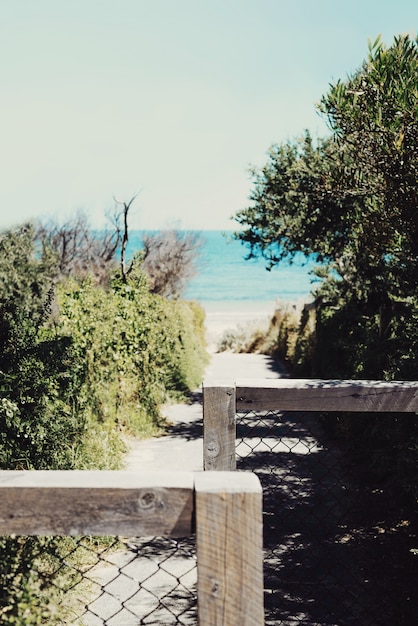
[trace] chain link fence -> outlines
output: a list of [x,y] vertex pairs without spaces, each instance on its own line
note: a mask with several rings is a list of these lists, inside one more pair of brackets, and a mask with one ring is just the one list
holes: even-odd
[[[15,602],[24,578],[27,589],[27,606],[21,601],[11,617],[13,607],[3,602],[0,611],[0,624],[47,624],[79,626],[136,626],[140,624],[169,625],[180,624],[189,626],[197,624],[196,559],[195,538],[191,536],[185,538],[149,537],[132,538],[112,537],[63,537],[45,538],[13,537],[8,539],[7,546],[19,544],[20,554],[26,561],[20,564],[27,568],[30,560],[30,575],[26,577],[22,567],[16,566],[16,557],[7,559],[7,555],[1,554],[3,584],[2,593],[4,601],[6,594]],[[26,543],[31,543],[30,556]],[[38,546],[34,553],[33,548],[34,544]]]
[[[336,415],[327,416],[327,429],[318,414],[274,411],[241,411],[236,415],[237,438],[237,470],[252,470],[257,474],[263,487],[264,561],[265,606],[266,624],[292,626],[297,624],[328,626],[356,625],[369,626],[412,626],[418,620],[417,584],[418,558],[411,554],[411,547],[415,547],[410,520],[402,514],[402,505],[378,482],[366,481],[356,454],[358,441],[333,438]],[[354,421],[365,416],[351,416]]]

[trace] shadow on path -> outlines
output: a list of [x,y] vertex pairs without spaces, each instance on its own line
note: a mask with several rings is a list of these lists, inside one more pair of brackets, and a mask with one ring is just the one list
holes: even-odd
[[[356,463],[353,450],[328,437],[315,413],[269,413],[264,414],[242,413],[237,416],[237,441],[238,469],[254,471],[262,482],[264,505],[265,589],[266,625],[290,626],[300,624],[311,626],[411,626],[417,622],[418,609],[417,578],[418,559],[409,550],[418,546],[411,521],[404,512],[398,498],[383,485],[366,483]],[[186,405],[174,405],[168,412],[169,425],[166,436],[140,444],[152,455],[155,469],[189,469],[186,465],[202,454],[202,394],[199,390],[190,394]],[[285,375],[282,367],[267,357],[222,353],[214,356],[205,381],[217,380],[229,384],[240,378],[270,378]],[[153,555],[154,549],[149,546],[148,553]]]
[[352,451],[329,439],[315,414],[269,413],[255,416],[251,413],[238,415],[238,469],[255,471],[262,482],[264,503],[265,589],[266,624],[288,626],[299,624],[314,626],[348,625],[375,626],[409,626],[415,623],[418,615],[417,588],[418,559],[409,551],[415,544],[410,521],[405,516],[399,501],[386,491],[383,485],[365,484],[355,463]]
[[[208,368],[204,383],[208,385],[224,381],[225,385],[231,384],[238,379],[259,378],[268,379],[288,376],[282,364],[271,357],[257,354],[238,354],[226,352],[212,354],[212,361]],[[180,405],[173,405],[166,407],[167,420],[166,435],[189,441],[201,439],[203,435],[203,394],[201,389],[187,393],[187,403]],[[188,416],[187,420],[181,418],[182,414]]]

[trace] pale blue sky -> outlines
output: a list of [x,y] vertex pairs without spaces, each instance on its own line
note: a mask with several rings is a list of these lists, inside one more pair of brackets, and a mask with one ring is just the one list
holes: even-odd
[[95,224],[99,224],[106,209],[113,208],[113,196],[126,200],[140,190],[131,219],[131,228],[159,228],[172,225],[185,228],[233,229],[230,216],[247,205],[251,182],[247,171],[250,164],[263,165],[269,145],[291,139],[308,127],[314,135],[325,135],[326,127],[315,111],[315,104],[327,90],[329,83],[357,69],[367,54],[367,40],[381,34],[388,45],[398,33],[416,34],[418,15],[417,0],[100,0],[0,0],[0,126],[0,229],[33,217],[56,215],[64,219],[80,208],[87,210]]

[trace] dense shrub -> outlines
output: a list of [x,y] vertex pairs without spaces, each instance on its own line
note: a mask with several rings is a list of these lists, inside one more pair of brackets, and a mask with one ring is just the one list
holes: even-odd
[[[342,306],[333,308],[319,308],[317,312],[316,337],[316,346],[311,365],[311,375],[321,378],[339,378],[401,380],[418,380],[418,301],[410,299],[401,302],[394,302],[391,314],[390,324],[382,328],[382,316],[372,312],[361,302],[352,301]],[[382,414],[376,415],[368,413],[357,415],[350,414],[340,415],[338,421],[324,416],[324,424],[336,423],[333,434],[338,437],[355,439],[358,443],[357,451],[373,477],[391,484],[397,492],[406,495],[409,502],[418,502],[418,422],[416,414]]]
[[[47,325],[54,295],[55,259],[47,248],[35,249],[32,228],[27,226],[0,235],[0,469],[67,469],[75,466],[71,450],[82,438],[85,428],[84,414],[79,401],[79,392],[83,378],[84,363],[72,349],[71,338],[56,335]],[[21,537],[0,537],[0,620],[1,624],[28,625],[56,623],[48,607],[49,598],[42,589],[34,564],[41,559],[53,559],[57,545],[49,539]]]
[[[111,287],[103,289],[92,279],[60,283],[56,302],[56,259],[49,249],[35,247],[33,230],[28,226],[0,236],[0,469],[114,469],[120,467],[124,445],[120,433],[124,429],[142,436],[155,432],[160,416],[160,405],[171,394],[187,391],[199,384],[206,358],[204,346],[203,312],[196,304],[177,301],[169,301],[149,293],[147,278],[141,271],[133,272],[127,284],[115,278]],[[0,624],[16,626],[63,623],[56,611],[55,592],[51,586],[44,587],[36,571],[61,562],[60,553],[64,540],[28,537],[1,537],[0,542]]]
[[54,335],[47,326],[54,290],[54,260],[45,249],[40,251],[35,249],[32,228],[24,227],[15,231],[3,234],[0,238],[0,387],[1,393],[0,416],[2,428],[0,434],[0,467],[4,469],[21,468],[27,469],[62,468],[71,468],[70,448],[80,437],[84,429],[83,412],[80,408],[78,394],[83,377],[83,364],[72,348],[71,338]]
[[169,395],[176,398],[180,394],[196,389],[201,384],[204,368],[208,361],[208,356],[205,350],[205,316],[202,307],[195,302],[189,302],[181,300],[165,300],[159,299],[164,321],[164,325],[168,332],[169,337],[166,346],[169,350],[163,356],[163,365],[166,389]]
[[[257,337],[257,350],[276,357],[285,364],[291,376],[304,378],[418,380],[418,303],[411,300],[395,303],[396,311],[386,332],[382,333],[381,316],[370,314],[369,310],[360,304],[352,301],[348,304],[334,307],[309,306],[283,305],[277,309],[271,320],[269,330],[261,342]],[[416,414],[401,414],[341,413],[337,415],[322,415],[320,419],[335,439],[356,441],[356,462],[366,469],[370,480],[383,481],[413,504],[418,499],[418,422]],[[227,336],[230,346],[237,345],[236,335]],[[251,352],[251,340],[247,336],[246,344]]]
[[99,420],[109,420],[137,435],[151,434],[160,421],[160,405],[166,401],[171,393],[185,392],[199,384],[206,361],[203,334],[203,319],[201,311],[195,304],[179,301],[170,301],[149,292],[147,278],[138,268],[126,284],[115,277],[111,289],[99,288],[90,281],[66,283],[60,290],[60,318],[61,332],[71,335],[76,350],[85,355],[87,371],[83,394],[89,397],[92,414]]

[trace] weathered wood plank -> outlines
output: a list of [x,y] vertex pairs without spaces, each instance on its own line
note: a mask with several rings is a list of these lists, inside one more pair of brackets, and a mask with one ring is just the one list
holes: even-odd
[[264,623],[263,598],[262,512],[262,491],[257,477],[253,473],[239,472],[204,472],[195,476],[197,558],[198,576],[198,609],[200,626],[259,626]]
[[235,441],[236,437],[235,416],[235,390],[234,386],[203,386],[203,447],[204,453],[203,466],[205,470],[220,470],[231,471],[236,469]]
[[193,499],[193,474],[188,472],[165,473],[153,473],[146,476],[123,472],[105,471],[0,471],[0,534],[41,535],[155,535],[188,536],[192,531]]
[[287,410],[292,411],[341,411],[364,412],[418,412],[418,381],[359,381],[298,379],[241,380],[236,383],[236,405],[237,411]]

